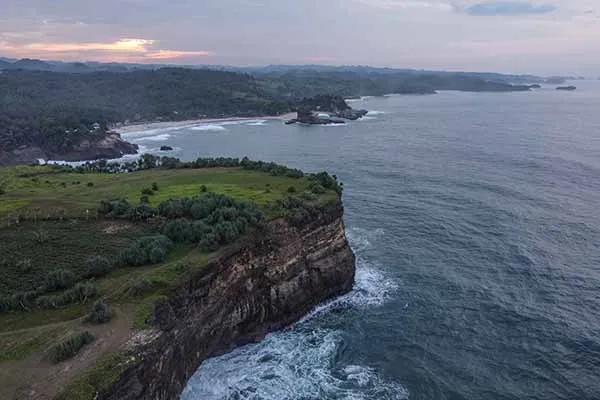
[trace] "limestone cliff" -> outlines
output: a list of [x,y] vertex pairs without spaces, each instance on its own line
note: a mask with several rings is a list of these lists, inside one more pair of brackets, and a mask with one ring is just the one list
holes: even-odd
[[304,226],[295,227],[282,220],[273,221],[264,235],[243,240],[214,257],[208,266],[184,284],[168,299],[157,306],[154,316],[155,329],[142,332],[130,343],[137,362],[122,374],[116,383],[107,391],[99,394],[98,399],[177,399],[190,377],[204,359],[227,351],[236,346],[261,339],[269,332],[283,328],[298,320],[318,304],[351,290],[354,281],[355,257],[346,240],[342,218],[343,210],[339,202]]

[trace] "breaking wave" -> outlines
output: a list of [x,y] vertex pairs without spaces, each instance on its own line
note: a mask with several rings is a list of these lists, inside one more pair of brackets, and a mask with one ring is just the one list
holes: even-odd
[[213,132],[217,132],[226,131],[227,129],[222,125],[213,124],[210,124],[206,125],[200,125],[189,128],[194,131]]
[[370,247],[374,239],[384,231],[348,230],[348,239],[358,256],[355,288],[349,293],[339,298],[317,307],[308,315],[291,328],[268,335],[262,342],[241,347],[223,356],[206,360],[192,377],[181,396],[181,400],[216,400],[239,399],[248,400],[291,399],[408,399],[408,392],[402,385],[382,378],[376,370],[366,365],[358,365],[354,363],[344,363],[339,360],[339,352],[346,346],[342,330],[330,327],[327,321],[332,318],[332,311],[339,310],[382,306],[397,286],[378,269],[360,258],[360,252]]

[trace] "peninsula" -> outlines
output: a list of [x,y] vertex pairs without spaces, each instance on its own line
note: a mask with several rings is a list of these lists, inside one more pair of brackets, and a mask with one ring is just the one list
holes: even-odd
[[13,166],[0,168],[0,216],[2,220],[0,258],[4,272],[0,278],[0,399],[177,399],[190,376],[204,359],[257,339],[298,320],[317,305],[352,289],[356,264],[344,232],[341,182],[327,173],[310,174],[271,163],[226,158],[197,160],[188,164],[172,158],[144,155],[138,162],[120,165],[101,162],[78,167],[50,166]]

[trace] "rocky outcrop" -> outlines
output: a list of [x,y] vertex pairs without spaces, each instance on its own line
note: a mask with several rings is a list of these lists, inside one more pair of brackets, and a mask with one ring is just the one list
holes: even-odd
[[129,154],[136,154],[138,149],[137,145],[124,141],[118,133],[112,132],[107,134],[100,140],[96,141],[84,140],[64,154],[52,154],[52,157],[58,158],[69,161],[76,161],[120,158],[124,155]]
[[285,327],[298,320],[318,304],[352,290],[355,271],[355,257],[346,240],[342,218],[343,210],[339,201],[303,227],[293,227],[283,220],[272,222],[265,233],[239,242],[223,251],[210,262],[208,266],[184,284],[168,299],[158,305],[152,318],[155,329],[141,332],[132,343],[135,360],[141,360],[124,372],[116,383],[107,391],[99,394],[98,399],[124,400],[143,399],[177,399],[191,376],[203,360],[222,353],[240,345],[259,340],[268,333]]
[[35,145],[29,146],[22,146],[16,149],[6,150],[0,149],[0,165],[4,165],[28,163],[35,163],[39,160],[55,160],[78,161],[106,159],[112,159],[119,158],[126,154],[136,154],[139,146],[124,141],[118,133],[110,132],[98,140],[92,140],[86,139],[71,148],[61,152],[45,149]]

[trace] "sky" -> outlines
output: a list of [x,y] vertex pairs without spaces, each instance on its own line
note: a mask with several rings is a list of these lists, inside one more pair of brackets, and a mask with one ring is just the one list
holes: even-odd
[[600,75],[600,0],[295,0],[0,0],[0,56],[16,58],[37,58],[50,60],[187,64],[252,65],[289,64],[369,65],[405,68],[547,74],[583,74]]

